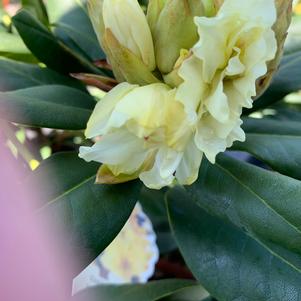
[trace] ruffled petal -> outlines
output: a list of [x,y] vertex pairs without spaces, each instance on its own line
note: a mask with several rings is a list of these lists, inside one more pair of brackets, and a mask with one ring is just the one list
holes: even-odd
[[92,138],[105,133],[105,129],[108,121],[117,103],[126,95],[135,88],[138,86],[136,85],[131,85],[127,83],[122,83],[113,89],[101,100],[97,103],[91,116],[88,122],[85,134],[87,138]]
[[197,110],[207,87],[203,79],[202,74],[199,70],[202,70],[202,63],[199,59],[194,56],[192,56],[184,61],[178,73],[181,78],[183,79],[183,83],[178,87],[176,94],[176,99],[181,102],[184,106],[189,118],[191,122],[195,122],[197,115]]
[[141,137],[149,135],[154,129],[158,129],[164,125],[165,121],[167,98],[167,93],[170,89],[167,85],[161,84],[153,84],[146,86],[136,88],[126,95],[121,101],[116,104],[114,109],[107,124],[107,129],[122,127],[127,122],[132,122],[128,126],[134,131],[137,136]]
[[131,173],[137,170],[142,164],[148,155],[148,151],[144,147],[144,142],[140,139],[135,136],[130,134],[128,131],[122,129],[113,133],[102,136],[100,140],[91,147],[80,147],[80,151],[79,156],[87,161],[94,161],[110,165],[119,166],[118,168],[120,173]]
[[252,18],[253,21],[257,23],[263,24],[267,27],[272,27],[276,20],[277,14],[275,4],[275,0],[249,0],[245,1],[239,0],[226,0],[220,9],[218,13],[219,16],[227,16],[231,15],[236,14],[242,19],[248,20]]
[[184,154],[180,153],[168,148],[160,148],[156,156],[155,162],[152,169],[148,171],[141,173],[139,177],[143,182],[146,186],[152,189],[161,189],[162,187],[171,185],[175,178],[175,172],[180,162],[183,155]]
[[222,123],[227,121],[229,119],[230,115],[230,110],[227,96],[224,92],[224,85],[222,80],[223,76],[223,74],[219,75],[217,75],[216,78],[212,84],[213,88],[211,89],[213,90],[211,94],[206,98],[206,102],[205,103],[209,113],[214,117],[217,121]]
[[183,157],[176,171],[176,178],[179,184],[182,185],[190,185],[195,182],[198,176],[199,170],[202,160],[203,154],[196,146],[193,139],[190,139],[189,143],[186,147]]

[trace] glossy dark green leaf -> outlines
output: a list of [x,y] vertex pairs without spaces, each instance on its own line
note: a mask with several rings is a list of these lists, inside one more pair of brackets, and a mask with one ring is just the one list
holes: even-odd
[[13,22],[17,29],[25,44],[38,59],[49,67],[59,72],[64,73],[88,71],[94,73],[99,73],[101,72],[82,56],[72,51],[52,34],[42,23],[32,17],[27,11],[23,10],[13,17]]
[[243,130],[247,133],[255,133],[259,134],[261,133],[270,134],[274,134],[276,133],[282,135],[300,135],[301,131],[300,124],[301,121],[299,122],[292,121],[290,122],[273,121],[269,119],[244,118],[243,121]]
[[208,293],[201,285],[197,286],[190,287],[183,289],[179,292],[177,292],[170,296],[169,296],[159,300],[162,301],[202,301],[206,300],[209,295],[209,293]]
[[281,122],[277,120],[266,119],[256,120],[248,119],[246,142],[239,142],[234,144],[233,149],[249,152],[258,159],[264,162],[277,171],[281,173],[301,180],[301,122],[288,122],[290,121]]
[[195,184],[187,187],[187,192],[191,198],[200,206],[211,214],[237,226],[246,231],[253,237],[282,260],[290,264],[293,269],[301,270],[301,182],[274,172],[269,171],[231,158],[224,155],[220,155],[215,165],[209,164],[206,160],[202,164],[199,179]]
[[76,255],[78,269],[74,272],[78,272],[87,265],[102,252],[121,230],[132,211],[138,198],[138,194],[140,187],[140,182],[133,182],[115,186],[95,184],[95,177],[99,164],[93,163],[87,163],[78,157],[78,153],[59,153],[51,157],[42,163],[40,167],[36,170],[28,181],[39,183],[42,193],[41,198],[43,203],[39,210],[39,214],[47,214],[54,228],[58,225],[65,230],[67,239],[66,243]]
[[89,95],[76,89],[57,85],[45,85],[7,92],[0,92],[0,115],[11,121],[21,124],[29,126],[53,128],[57,129],[76,130],[84,129],[94,107],[95,103],[94,99]]
[[284,56],[281,63],[279,70],[275,76],[270,87],[268,89],[260,98],[255,101],[252,109],[246,110],[246,114],[268,106],[280,100],[284,97],[290,93],[297,91],[301,88],[301,51],[295,51]]
[[20,37],[16,34],[9,33],[7,32],[1,31],[0,34],[0,56],[22,61],[31,62],[36,62],[37,60],[33,56]]
[[119,286],[107,286],[103,285],[88,289],[78,294],[74,297],[74,301],[141,301],[155,301],[162,300],[162,298],[169,296],[186,288],[198,286],[195,282],[191,281],[183,280],[175,280],[166,280],[150,282],[146,284],[127,285]]
[[[64,15],[55,22],[55,29],[54,33],[67,45],[72,49],[76,51],[80,51],[84,53],[88,56],[90,60],[94,61],[104,59],[105,55],[101,48],[87,13],[84,7],[81,6],[75,1],[74,5],[66,11]],[[56,1],[59,6],[60,1],[56,0],[50,0],[52,1]]]
[[147,188],[143,186],[140,194],[139,201],[142,206],[144,211],[151,220],[155,231],[157,236],[157,244],[161,253],[167,253],[176,249],[177,247],[173,237],[171,234],[170,228],[167,215],[164,199],[165,199],[166,189],[156,190],[152,190]]
[[22,0],[22,7],[26,9],[28,11],[34,16],[41,22],[45,25],[48,26],[49,23],[47,11],[44,3],[43,0]]
[[21,89],[34,86],[55,84],[58,85],[63,85],[79,89],[83,91],[86,91],[85,87],[78,81],[66,76],[60,74],[48,68],[41,68],[40,66],[36,65],[18,62],[12,60],[4,59],[0,59],[0,91],[7,91]]
[[[220,301],[231,301],[235,300],[248,301],[282,301],[286,300],[299,301],[301,297],[301,277],[300,273],[278,258],[238,228],[220,219],[209,214],[192,201],[187,194],[176,189],[168,195],[168,206],[171,226],[183,256],[186,262],[195,276],[209,292],[213,296]],[[227,210],[223,205],[221,200],[220,206]],[[229,197],[224,194],[224,200]]]

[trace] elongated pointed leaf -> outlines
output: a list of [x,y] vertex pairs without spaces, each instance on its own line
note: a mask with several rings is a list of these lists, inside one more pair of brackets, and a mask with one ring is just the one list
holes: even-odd
[[64,86],[52,85],[46,85],[42,86],[34,87],[8,92],[0,92],[0,115],[10,121],[29,126],[43,127],[59,129],[76,130],[84,129],[94,107],[95,103],[94,99],[89,95],[76,89]]
[[247,138],[245,142],[235,143],[233,149],[249,152],[257,158],[263,161],[275,170],[281,173],[295,178],[301,180],[301,122],[281,122],[277,120],[266,119],[262,120],[256,120],[249,119],[246,125],[247,133]]
[[49,67],[61,73],[78,72],[89,71],[95,73],[101,73],[98,69],[91,64],[88,60],[79,54],[73,52],[53,35],[45,26],[36,19],[33,18],[31,14],[24,10],[23,10],[13,17],[13,22],[25,44],[38,59]]
[[76,51],[80,50],[87,54],[90,59],[94,61],[104,59],[105,55],[100,47],[100,46],[90,20],[84,6],[79,4],[79,2],[75,0],[67,0],[63,6],[61,0],[50,0],[46,2],[50,11],[55,10],[62,10],[58,17],[54,18],[53,22],[55,26],[54,34],[60,38],[67,45],[72,49]]
[[63,85],[79,89],[83,91],[86,91],[85,87],[78,81],[68,77],[60,74],[48,68],[42,68],[37,65],[29,64],[18,62],[12,60],[4,59],[0,59],[0,91],[7,91],[21,89],[29,87],[44,85]]
[[301,296],[301,277],[300,273],[278,258],[242,231],[219,218],[210,215],[191,200],[189,196],[176,189],[168,197],[168,207],[171,225],[176,239],[186,262],[195,276],[214,297],[221,301],[243,300],[248,301],[264,301],[268,300],[279,301],[287,300],[294,301],[299,301]]
[[33,56],[22,40],[21,37],[16,34],[9,33],[7,32],[2,32],[1,30],[0,35],[0,56],[17,60],[29,62],[37,62],[36,58]]
[[259,133],[271,134],[271,135],[276,133],[282,135],[300,135],[301,131],[300,124],[300,122],[293,121],[284,123],[280,121],[276,120],[274,121],[270,119],[261,119],[249,118],[245,118],[243,124],[243,128],[246,133],[256,133],[261,134]]
[[106,286],[106,285],[94,287],[80,293],[74,297],[74,301],[85,301],[83,300],[96,301],[100,300],[103,301],[157,301],[169,296],[186,288],[197,287],[196,283],[192,281],[182,280],[175,280],[168,280],[156,281],[145,284],[128,285],[118,286]]
[[29,11],[31,13],[42,23],[47,26],[49,25],[49,23],[47,11],[44,3],[43,0],[22,0],[22,7]]
[[43,188],[41,198],[43,202],[38,212],[40,214],[46,214],[55,228],[57,224],[65,229],[68,240],[65,242],[77,257],[78,270],[74,271],[77,273],[86,266],[103,251],[119,232],[124,225],[132,211],[138,198],[140,186],[140,182],[133,182],[123,185],[95,185],[95,176],[98,168],[98,164],[92,163],[89,164],[78,158],[78,153],[62,153],[56,154],[48,159],[36,170],[28,181],[39,183]]
[[241,229],[246,231],[268,249],[275,253],[282,261],[289,263],[295,270],[301,270],[301,182],[274,172],[268,171],[246,163],[221,155],[214,166],[206,161],[203,163],[198,181],[191,186],[187,187],[187,191],[192,199],[196,201],[200,206],[211,214],[237,226]]

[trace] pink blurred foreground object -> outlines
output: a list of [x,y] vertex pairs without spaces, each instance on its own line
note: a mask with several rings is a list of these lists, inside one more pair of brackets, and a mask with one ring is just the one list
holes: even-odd
[[53,233],[47,225],[46,218],[43,217],[43,223],[33,210],[37,197],[34,193],[38,187],[25,187],[20,184],[22,176],[21,169],[16,163],[9,152],[4,146],[5,144],[0,131],[0,160],[1,164],[0,175],[0,269],[0,301],[63,301],[70,300],[71,290],[71,260],[67,255],[67,250],[63,250],[60,243],[61,238],[57,233]]

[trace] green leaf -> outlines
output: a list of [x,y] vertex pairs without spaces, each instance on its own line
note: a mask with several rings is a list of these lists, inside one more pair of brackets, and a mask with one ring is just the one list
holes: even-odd
[[224,155],[220,155],[215,165],[209,164],[208,161],[203,161],[199,178],[197,182],[186,189],[189,195],[195,202],[209,213],[235,225],[245,231],[269,250],[293,268],[299,271],[301,270],[301,202],[299,202],[301,195],[301,182],[274,172],[269,171],[231,158]]
[[78,81],[66,76],[60,74],[48,68],[42,68],[38,65],[28,64],[6,59],[0,59],[0,91],[7,91],[21,89],[34,86],[55,84],[58,85],[64,85],[86,91],[85,87]]
[[51,24],[58,22],[59,19],[61,18],[70,11],[76,6],[78,6],[80,1],[76,0],[66,0],[62,1],[58,0],[47,0],[46,5],[48,11],[49,19]]
[[[249,119],[248,121],[249,129],[247,130],[246,141],[244,142],[239,142],[235,143],[232,149],[249,152],[258,159],[266,163],[273,169],[281,173],[295,178],[301,180],[301,122],[291,122],[287,121],[282,123],[276,120],[266,119],[256,120]],[[253,132],[251,123],[255,123],[253,126],[254,130]]]
[[[47,5],[50,17],[51,23],[55,26],[54,33],[60,39],[70,48],[77,52],[83,53],[94,61],[105,58],[105,55],[100,46],[92,25],[87,13],[86,8],[79,0],[64,0],[63,2],[59,0],[48,0]],[[78,26],[79,23],[82,26]]]
[[13,22],[26,45],[36,57],[50,68],[62,73],[79,72],[87,71],[100,74],[101,72],[82,56],[72,51],[53,35],[45,26],[35,19],[27,12],[23,10],[13,17]]
[[[105,55],[101,48],[87,13],[83,7],[75,3],[55,24],[55,29],[54,34],[58,37],[67,45],[72,49],[76,51],[80,51],[84,53],[88,56],[90,60],[94,61],[102,59],[105,59]],[[57,2],[61,2],[59,1],[55,0]]]
[[99,164],[93,163],[88,163],[78,158],[78,153],[59,153],[44,161],[28,181],[39,183],[42,179],[42,188],[51,180],[51,186],[41,190],[44,194],[39,198],[43,198],[43,204],[38,211],[41,214],[46,214],[50,219],[52,227],[60,226],[65,230],[67,239],[66,244],[74,253],[75,258],[78,265],[75,274],[79,272],[101,253],[110,243],[120,231],[129,217],[136,203],[140,186],[140,182],[133,182],[122,185],[95,185],[95,177]]
[[42,23],[47,26],[48,26],[49,23],[47,11],[44,3],[43,0],[22,0],[22,7],[26,9],[28,11],[34,16]]
[[247,133],[255,133],[259,134],[261,133],[270,134],[274,134],[276,133],[282,135],[296,135],[296,136],[301,134],[300,122],[293,122],[295,121],[287,122],[273,121],[269,119],[244,118],[243,121],[243,130]]
[[108,285],[99,286],[92,288],[90,288],[78,294],[74,297],[74,301],[86,300],[97,301],[101,300],[102,301],[156,301],[160,300],[165,297],[169,296],[186,288],[197,286],[196,282],[184,280],[175,280],[165,280],[150,282],[146,284],[124,285],[120,286]]
[[268,89],[260,98],[255,101],[252,109],[245,111],[245,114],[248,114],[262,108],[268,107],[270,105],[282,99],[290,93],[297,91],[301,89],[301,51],[297,51],[290,54],[285,55],[283,58],[278,71],[273,80],[271,85]]
[[29,62],[35,62],[37,61],[33,56],[24,43],[20,37],[16,34],[9,33],[7,32],[2,32],[1,30],[0,35],[0,56],[6,57],[11,59],[24,61]]
[[[219,218],[211,216],[194,202],[184,193],[177,189],[171,192],[168,197],[168,207],[171,225],[182,254],[186,262],[195,276],[209,292],[213,296],[220,301],[244,300],[249,301],[264,301],[268,300],[279,301],[287,300],[294,301],[299,301],[301,294],[301,277],[300,273],[278,258],[242,231]],[[224,194],[224,199],[220,199],[220,207],[227,210],[222,203],[229,197]]]
[[29,126],[71,130],[77,130],[84,129],[94,107],[95,103],[94,99],[89,95],[76,89],[64,86],[52,85],[45,85],[43,86],[32,87],[9,92],[0,92],[0,115],[10,121]]
[[168,297],[161,299],[163,301],[204,301],[209,295],[207,291],[200,285],[199,286],[195,286],[186,288],[181,290],[181,291],[174,294]]
[[170,230],[164,199],[165,199],[166,189],[156,190],[152,190],[147,188],[143,186],[140,194],[139,201],[143,208],[143,210],[151,220],[155,231],[157,236],[157,244],[159,248],[161,254],[163,253],[167,253],[176,249],[177,247]]

